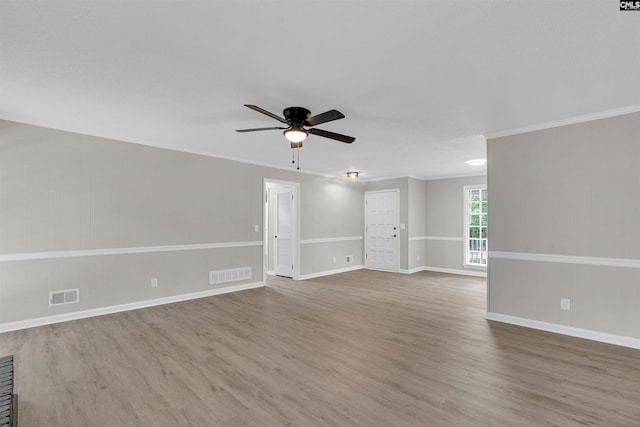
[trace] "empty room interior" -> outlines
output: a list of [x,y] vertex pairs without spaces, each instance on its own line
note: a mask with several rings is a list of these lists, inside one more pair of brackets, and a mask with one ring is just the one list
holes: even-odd
[[74,1],[28,2],[0,0],[0,426],[640,426],[640,51],[640,3],[631,1],[412,0],[338,1]]

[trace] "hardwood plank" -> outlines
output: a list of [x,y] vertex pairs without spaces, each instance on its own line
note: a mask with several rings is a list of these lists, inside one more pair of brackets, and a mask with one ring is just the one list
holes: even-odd
[[265,288],[1,334],[0,354],[15,354],[15,391],[20,394],[20,426],[264,426],[279,425],[393,426],[598,425],[640,426],[640,351],[492,322],[484,320],[486,279],[426,272],[405,275],[363,270],[299,282],[272,276]]

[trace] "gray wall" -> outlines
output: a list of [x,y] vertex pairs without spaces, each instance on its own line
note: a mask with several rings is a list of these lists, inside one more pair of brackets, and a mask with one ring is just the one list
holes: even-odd
[[425,242],[421,237],[425,236],[426,221],[427,217],[426,212],[426,181],[412,178],[408,178],[408,224],[407,228],[408,240],[408,267],[409,271],[416,269],[425,265],[426,256],[425,247]]
[[[424,236],[429,238],[424,241],[426,257],[425,266],[442,269],[453,270],[464,270],[464,186],[487,184],[487,176],[478,176],[433,180],[426,181],[426,195],[425,199],[426,205],[426,223]],[[458,240],[443,240],[433,239],[433,237],[449,239],[453,238]],[[491,199],[491,189],[488,195]]]
[[[489,227],[490,256],[488,312],[518,317],[640,339],[640,226],[640,174],[637,169],[640,162],[640,112],[622,116],[488,140]],[[559,298],[571,298],[571,311],[561,311]],[[611,258],[619,260],[621,266],[609,265]]]
[[[0,255],[120,248],[262,241],[263,201],[263,179],[268,178],[297,182],[301,184],[301,239],[328,238],[363,235],[361,184],[306,174],[110,140],[4,121],[0,121]],[[232,285],[262,281],[262,246],[241,247],[131,254],[38,259],[0,262],[0,323],[5,323],[201,291],[209,290],[207,271],[252,266],[253,278]],[[301,274],[309,274],[324,270],[328,254],[358,255],[353,265],[361,264],[361,255],[343,242],[322,243],[324,255],[310,245],[301,246]],[[48,291],[80,287],[81,303],[48,308]],[[158,288],[149,287],[152,276],[160,279]],[[256,224],[260,226],[260,232],[253,231]],[[340,268],[331,261],[331,268]]]
[[[301,230],[301,240],[329,238],[339,238],[360,237],[361,240],[350,241],[301,244],[301,275],[308,275],[320,272],[363,265],[363,234],[364,226],[362,184],[356,181],[307,175],[301,190],[301,211],[304,219]],[[354,255],[354,260],[350,263],[346,262],[346,255]],[[336,263],[332,262],[335,256]]]

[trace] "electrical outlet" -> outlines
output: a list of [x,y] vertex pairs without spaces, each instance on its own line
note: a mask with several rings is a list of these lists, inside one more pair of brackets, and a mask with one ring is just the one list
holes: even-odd
[[259,232],[259,225],[254,225],[254,230],[255,232]]
[[420,259],[420,257],[418,254],[417,256],[417,261],[421,260]]
[[333,263],[336,263],[337,262],[337,258],[335,257],[333,257]]
[[351,255],[347,256],[346,257],[346,262],[349,263],[353,262],[354,257]]
[[568,298],[561,298],[560,301],[560,306],[561,310],[565,310],[569,311],[570,309],[570,299]]
[[152,278],[151,281],[151,287],[153,288],[158,287],[158,279],[156,278]]

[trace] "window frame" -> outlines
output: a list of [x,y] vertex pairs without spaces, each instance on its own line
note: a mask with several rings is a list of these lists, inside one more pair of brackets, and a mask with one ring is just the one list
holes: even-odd
[[[480,227],[482,227],[482,214],[484,213],[487,217],[487,226],[485,226],[487,231],[485,256],[487,260],[486,264],[469,263],[469,258],[470,250],[469,252],[470,239],[472,239],[469,232],[470,226],[470,212],[469,193],[473,190],[484,190],[487,194],[487,204],[488,202],[488,186],[485,184],[479,184],[475,185],[463,186],[464,227],[463,256],[463,264],[464,268],[470,268],[483,270],[487,270],[488,260],[488,208],[487,212],[483,212],[481,207],[480,220]],[[482,205],[482,200],[479,201]]]

